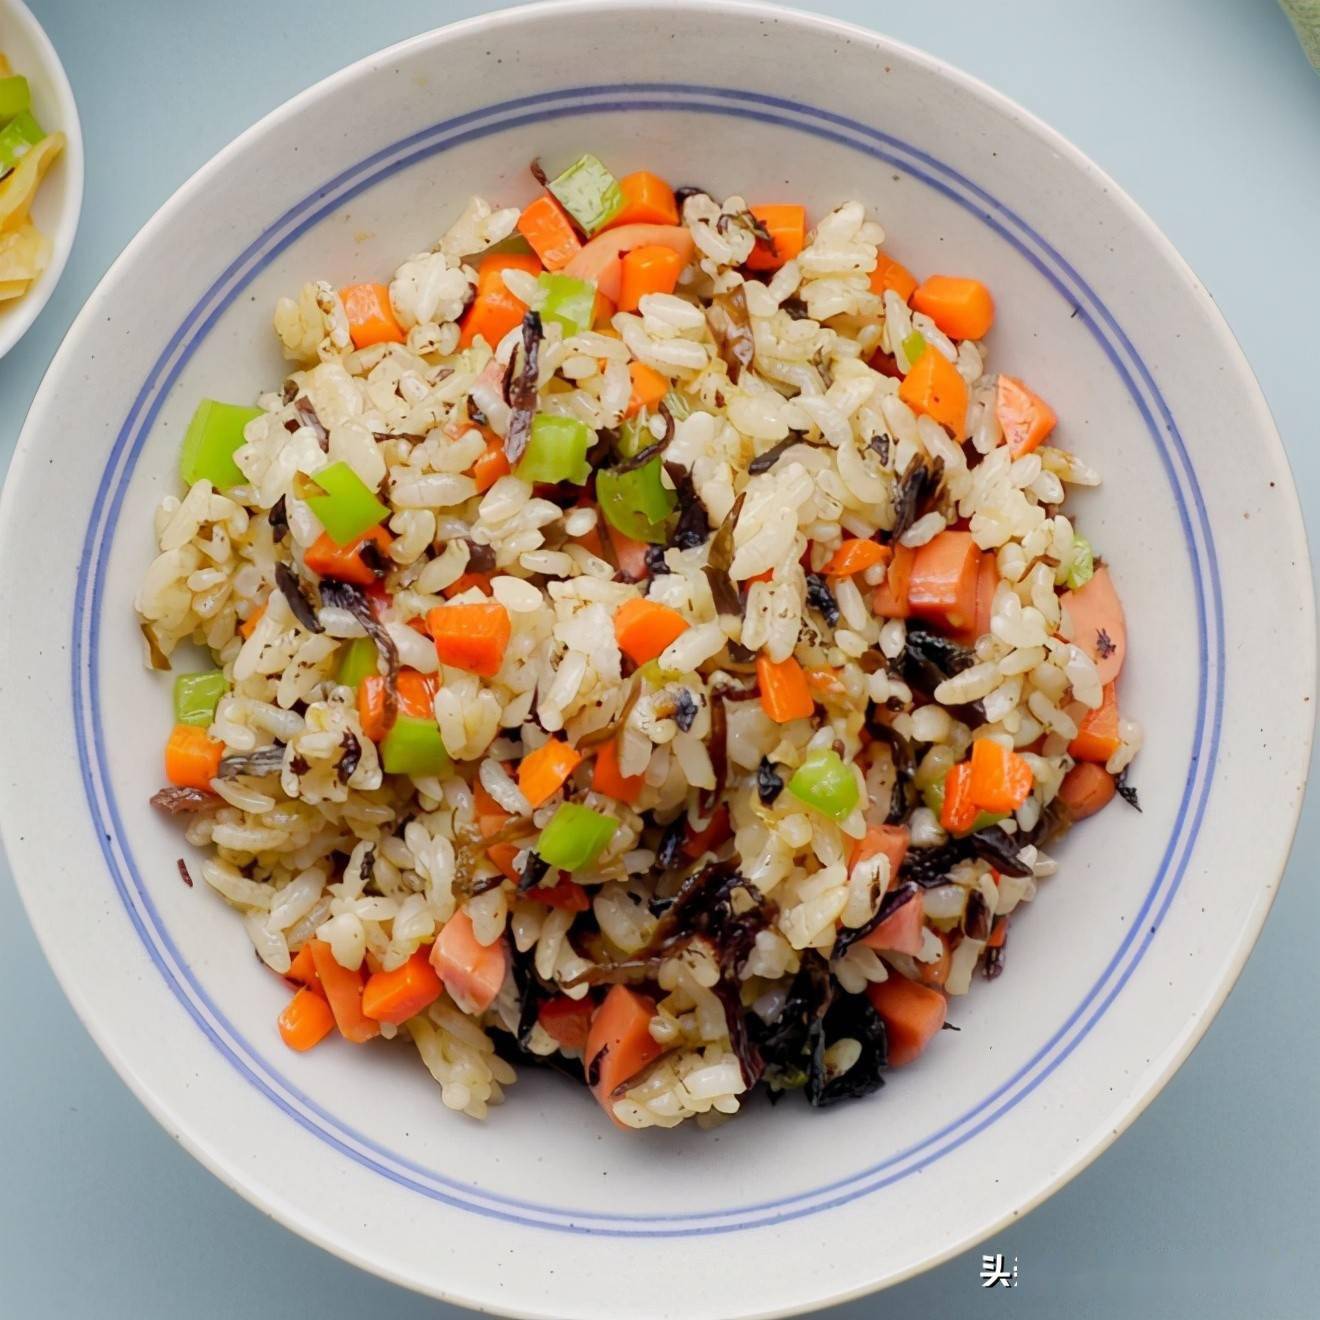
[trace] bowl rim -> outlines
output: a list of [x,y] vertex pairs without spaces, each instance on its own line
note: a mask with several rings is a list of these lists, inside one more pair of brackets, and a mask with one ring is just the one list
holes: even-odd
[[85,179],[84,143],[77,105],[67,73],[53,43],[37,18],[22,0],[0,0],[0,17],[12,17],[41,53],[42,75],[47,78],[59,107],[60,127],[66,138],[62,162],[57,162],[67,172],[69,195],[51,234],[52,250],[51,260],[32,288],[20,300],[21,306],[0,325],[0,359],[4,358],[23,338],[44,309],[60,280],[73,248],[81,217]]
[[[1251,410],[1258,416],[1263,440],[1291,479],[1289,461],[1257,381],[1221,313],[1172,244],[1127,194],[1077,148],[1035,116],[984,83],[936,57],[874,31],[838,20],[752,0],[678,0],[677,8],[697,13],[714,12],[799,24],[867,43],[872,49],[897,51],[936,77],[947,79],[1012,114],[1028,132],[1043,140],[1076,168],[1105,186],[1143,236],[1186,281],[1227,357],[1239,367]],[[309,102],[330,95],[380,61],[472,32],[491,32],[521,21],[531,9],[576,14],[601,11],[601,0],[551,0],[478,16],[418,34],[359,59],[291,97],[245,131],[191,175],[128,244],[103,277],[74,322],[70,337],[95,318],[102,288],[151,241],[184,202],[206,187],[211,175],[282,119]],[[1273,901],[1273,889],[1252,922],[1244,927],[1194,1025],[1167,1055],[1162,1069],[1107,1130],[1096,1135],[1090,1145],[1046,1180],[1032,1197],[988,1225],[933,1252],[879,1284],[864,1284],[821,1297],[792,1309],[803,1311],[848,1300],[909,1277],[947,1259],[1000,1230],[1016,1216],[1037,1205],[1092,1162],[1150,1103],[1198,1042],[1237,979]],[[64,990],[100,1048],[145,1106],[203,1164],[244,1198],[304,1237],[378,1275],[462,1305],[489,1307],[490,1302],[419,1284],[322,1233],[286,1203],[271,1200],[173,1120],[169,1106],[138,1081],[130,1062],[96,1025],[88,1003],[63,972],[52,949],[38,930],[38,938]],[[0,527],[8,525],[9,500],[24,471],[21,465],[36,460],[31,438],[46,400],[46,383],[64,364],[67,345],[55,356],[34,402],[14,456],[13,476],[0,499]],[[1311,572],[1295,483],[1289,480],[1285,494],[1292,498],[1288,531],[1297,539],[1297,568],[1309,589]],[[1309,686],[1315,686],[1314,593],[1304,592],[1305,664]],[[1276,845],[1277,864],[1268,870],[1282,873],[1301,809],[1300,793]],[[654,9],[653,0],[608,0],[612,9]],[[1307,727],[1304,751],[1309,751],[1314,726]],[[757,1314],[789,1314],[791,1310],[774,1308]],[[555,1315],[559,1312],[508,1312],[512,1314]]]

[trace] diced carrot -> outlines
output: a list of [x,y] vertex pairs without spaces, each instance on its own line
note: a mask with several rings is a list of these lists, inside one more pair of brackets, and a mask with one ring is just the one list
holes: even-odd
[[581,884],[566,878],[551,886],[539,884],[522,891],[520,896],[546,905],[552,908],[574,912],[587,911],[591,906],[591,900],[586,889]]
[[309,987],[322,993],[319,978],[316,973],[310,943],[305,944],[293,958],[289,970],[285,975],[287,979]]
[[335,1022],[343,1036],[354,1043],[363,1043],[379,1034],[379,1026],[362,1012],[363,969],[346,969],[335,959],[330,944],[318,939],[309,941],[316,971],[334,1017]]
[[870,276],[870,287],[873,292],[881,294],[888,290],[894,291],[905,304],[911,297],[918,283],[914,276],[905,267],[882,252],[877,256],[877,263]]
[[[397,713],[417,719],[434,720],[434,697],[440,686],[439,675],[424,675],[413,669],[401,669],[396,678]],[[381,742],[390,731],[385,721],[385,701],[386,679],[378,674],[367,674],[357,686],[357,706],[360,724],[366,736],[376,743]]]
[[432,609],[427,616],[441,663],[489,678],[499,673],[512,632],[510,616],[504,605],[494,601],[486,603],[452,603]]
[[1116,792],[1115,779],[1099,765],[1089,762],[1080,762],[1067,773],[1061,783],[1058,796],[1068,809],[1072,820],[1080,820],[1095,814],[1109,804]]
[[867,993],[875,1010],[885,1023],[888,1049],[887,1062],[890,1067],[903,1066],[916,1058],[944,1026],[947,1008],[945,996],[939,991],[892,972],[885,981],[868,985]]
[[988,289],[979,281],[970,278],[935,275],[929,277],[916,287],[910,299],[913,309],[930,317],[944,334],[954,339],[980,340],[988,333],[994,321],[994,304]]
[[608,328],[616,309],[615,304],[603,294],[598,292],[593,307],[593,313],[592,324],[594,329],[601,330]]
[[471,919],[465,910],[459,909],[444,925],[433,946],[431,957],[432,966],[439,974],[450,996],[462,1011],[474,1015],[484,1012],[499,992],[508,970],[508,953],[503,940],[497,939],[492,945],[483,945],[477,941]]
[[1103,686],[1117,679],[1125,660],[1126,648],[1126,633],[1124,612],[1107,567],[1100,566],[1081,588],[1065,592],[1060,602],[1071,623],[1073,641],[1095,661],[1098,678]]
[[322,996],[305,987],[299,989],[278,1017],[278,1028],[282,1039],[289,1048],[301,1052],[309,1050],[321,1041],[335,1027],[335,1019],[329,1005]]
[[487,440],[486,448],[473,464],[472,473],[478,493],[483,493],[511,470],[502,440],[497,437]]
[[165,747],[164,758],[165,775],[171,784],[211,792],[211,781],[217,776],[224,751],[224,744],[209,737],[205,728],[195,725],[179,724],[174,727]]
[[422,1011],[439,997],[443,989],[442,982],[429,962],[430,948],[422,947],[392,971],[376,971],[367,981],[362,996],[362,1012],[370,1019],[399,1025]]
[[941,988],[946,984],[951,965],[951,952],[948,939],[936,932],[941,944],[941,952],[935,960],[928,962],[920,962],[916,964],[918,979],[924,984]]
[[680,254],[669,247],[661,245],[650,245],[632,250],[623,257],[618,310],[624,312],[636,311],[643,296],[654,293],[673,293],[686,262]]
[[965,437],[969,394],[967,385],[952,363],[937,349],[931,347],[918,358],[900,384],[898,397],[915,412],[927,415],[947,429],[958,442]]
[[654,224],[674,226],[679,225],[679,210],[673,190],[663,179],[648,171],[639,171],[620,178],[619,185],[625,204],[606,227],[607,229],[636,224]]
[[635,415],[643,408],[653,408],[661,402],[669,387],[668,379],[650,367],[638,361],[629,362],[629,372],[632,382],[632,390],[630,400],[624,415],[629,418]]
[[619,752],[617,739],[612,739],[602,745],[597,753],[593,768],[592,787],[593,791],[631,805],[638,801],[644,786],[644,775],[623,776],[619,768]]
[[519,849],[515,844],[505,842],[490,845],[487,849],[487,856],[505,876],[516,884],[521,882],[522,875],[516,864],[516,859]]
[[448,586],[442,589],[442,593],[447,599],[451,599],[475,588],[488,597],[492,595],[493,591],[491,575],[487,573],[473,572],[465,572]]
[[1017,810],[1030,794],[1033,782],[1032,770],[1024,757],[991,738],[978,738],[972,742],[970,762],[970,796],[976,808],[993,813],[1005,813]]
[[557,995],[541,1002],[537,1011],[537,1021],[542,1028],[564,1051],[583,1052],[587,1043],[594,1006],[589,998],[575,1000],[565,995]]
[[977,573],[976,586],[976,607],[973,640],[989,632],[991,627],[991,618],[994,597],[1000,580],[996,556],[993,552],[983,552],[980,557]]
[[945,781],[945,789],[940,818],[941,825],[947,832],[958,834],[965,833],[971,829],[978,813],[978,809],[971,795],[971,766],[967,761],[953,766],[948,772]]
[[614,1092],[638,1074],[662,1053],[662,1048],[651,1036],[649,1026],[655,1014],[655,1004],[651,999],[623,985],[614,985],[592,1016],[584,1054],[584,1067],[587,1078],[593,1081],[592,1091],[610,1116],[614,1118],[611,1100]]
[[792,655],[779,662],[772,661],[764,654],[759,654],[755,660],[761,704],[767,716],[775,722],[784,723],[811,716],[814,710],[814,702],[802,667]]
[[1008,925],[1008,919],[1005,915],[995,919],[990,935],[987,941],[987,948],[1002,948],[1006,941]]
[[889,887],[894,887],[909,846],[909,829],[905,826],[883,824],[868,826],[866,834],[854,844],[849,857],[849,873],[859,864],[883,852],[889,860]]
[[892,547],[864,538],[851,538],[843,542],[820,571],[827,576],[844,577],[865,571],[879,564],[891,562],[893,554]]
[[615,635],[621,649],[638,665],[644,664],[658,656],[691,625],[679,612],[670,607],[643,597],[634,597],[625,602],[617,611],[614,618]]
[[407,335],[396,319],[390,301],[388,285],[366,283],[348,286],[340,289],[340,299],[346,315],[350,336],[355,347],[361,349],[378,343],[391,342],[404,343]]
[[502,272],[506,270],[521,270],[533,275],[540,274],[542,266],[534,255],[512,253],[487,256],[479,267],[476,295],[461,324],[459,346],[466,349],[479,334],[493,349],[509,331],[520,324],[528,306],[510,293],[503,282]]
[[847,695],[847,688],[836,671],[828,668],[812,668],[804,670],[804,675],[809,688],[818,700],[843,700]]
[[367,587],[378,580],[377,575],[363,558],[362,551],[368,541],[374,543],[382,553],[388,551],[393,539],[384,527],[377,525],[342,547],[338,545],[324,531],[304,553],[304,565],[321,577],[327,577]]
[[722,803],[713,814],[709,823],[704,829],[696,832],[690,832],[682,847],[683,854],[694,860],[709,851],[716,851],[732,834],[729,809],[727,803]]
[[474,812],[483,837],[488,837],[498,832],[509,818],[510,813],[500,806],[478,778],[473,784]]
[[922,901],[919,894],[915,894],[904,902],[858,942],[872,949],[916,955],[923,948],[923,933],[924,921]]
[[240,626],[239,631],[245,639],[251,637],[266,610],[266,603],[261,603]]
[[1017,379],[1001,374],[997,382],[995,412],[1006,443],[1013,457],[1020,457],[1035,450],[1052,432],[1057,422],[1057,416],[1047,403]]
[[911,548],[900,545],[894,547],[893,557],[887,568],[884,580],[875,591],[872,604],[873,611],[878,617],[907,619],[912,613],[909,598],[910,584],[916,552]]
[[745,264],[750,270],[774,270],[798,256],[805,244],[806,230],[806,212],[803,206],[792,204],[763,204],[749,207],[751,214],[763,224],[771,239],[769,244],[758,238]]
[[564,269],[565,274],[594,283],[601,295],[616,303],[620,295],[622,278],[622,255],[644,246],[662,245],[674,249],[686,264],[692,257],[694,245],[690,231],[685,226],[640,223],[622,225],[604,230],[589,241]]
[[1115,683],[1110,682],[1103,687],[1101,706],[1088,712],[1079,723],[1077,736],[1068,745],[1068,754],[1078,761],[1088,761],[1103,764],[1117,751],[1121,743],[1118,726],[1118,708]]
[[977,586],[981,555],[970,532],[962,531],[943,531],[915,551],[908,598],[912,614],[944,623],[957,631],[974,625],[977,611]]
[[567,741],[552,737],[540,747],[524,756],[518,769],[517,775],[519,788],[533,808],[540,806],[559,790],[582,760],[581,753]]
[[567,214],[557,200],[547,193],[536,199],[521,214],[517,223],[517,229],[527,241],[548,271],[560,271],[582,248],[582,244]]
[[614,551],[614,557],[620,572],[629,582],[641,582],[650,576],[646,561],[646,556],[651,547],[648,543],[631,538],[617,528],[609,526],[606,530]]
[[608,561],[608,554],[602,538],[602,525],[599,519],[585,534],[572,539],[598,558]]

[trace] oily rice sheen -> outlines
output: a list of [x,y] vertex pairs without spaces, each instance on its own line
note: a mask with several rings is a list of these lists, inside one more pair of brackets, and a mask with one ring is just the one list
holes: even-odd
[[[197,854],[190,871],[237,911],[261,959],[292,993],[277,1029],[298,1050],[410,1040],[450,1108],[483,1118],[523,1063],[552,1063],[582,1079],[614,1122],[628,1128],[721,1122],[759,1086],[821,1106],[871,1093],[940,1034],[948,1000],[1005,971],[1009,917],[1056,870],[1047,842],[1112,799],[1141,740],[1116,698],[1127,633],[1109,570],[1062,510],[1069,486],[1098,484],[1088,464],[1054,442],[1055,414],[1031,387],[986,365],[994,302],[974,277],[932,275],[920,282],[886,254],[882,226],[851,201],[807,224],[803,208],[672,191],[645,172],[619,179],[584,155],[522,213],[473,198],[433,249],[407,258],[387,284],[309,284],[276,304],[273,323],[291,374],[251,407],[203,401],[182,447],[183,490],[163,498],[136,607],[153,668],[173,668],[175,717],[156,805],[173,814]],[[928,1067],[959,1046],[946,1034]]]

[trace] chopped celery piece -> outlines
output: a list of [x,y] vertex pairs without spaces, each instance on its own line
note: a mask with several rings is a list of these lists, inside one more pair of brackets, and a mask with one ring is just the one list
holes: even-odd
[[593,283],[562,274],[542,273],[538,278],[538,284],[544,295],[538,310],[543,322],[554,321],[562,327],[566,338],[590,330],[593,323],[597,291]]
[[443,743],[439,729],[436,722],[406,715],[399,715],[380,746],[382,767],[388,773],[418,776],[443,775],[449,771],[451,762]]
[[30,109],[30,92],[27,79],[20,75],[0,77],[0,121],[7,121]]
[[676,493],[664,486],[661,477],[661,460],[658,455],[638,469],[626,472],[607,469],[596,473],[596,496],[603,515],[610,524],[634,540],[663,544],[667,534],[665,521],[677,505]]
[[677,389],[671,388],[665,395],[663,401],[673,419],[677,422],[685,419],[691,415],[692,407],[686,398]]
[[1092,546],[1084,537],[1074,534],[1071,563],[1066,578],[1067,585],[1073,589],[1079,589],[1094,576],[1094,558]]
[[859,804],[860,793],[853,771],[832,749],[822,749],[809,754],[792,776],[788,785],[789,791],[801,801],[837,821],[845,819]]
[[47,135],[29,111],[23,111],[14,116],[0,131],[0,172],[10,170],[38,143]]
[[658,659],[653,659],[639,666],[636,672],[651,686],[659,688],[680,678],[681,672],[662,668]]
[[[508,236],[484,249],[480,254],[481,258],[494,255],[530,255],[533,250],[521,233],[516,230]],[[476,258],[468,258],[474,265]]]
[[311,480],[326,493],[307,497],[305,502],[319,520],[332,541],[339,546],[347,545],[389,516],[389,510],[364,483],[347,463],[340,461],[313,474]]
[[619,427],[619,438],[615,446],[617,452],[625,459],[632,458],[644,448],[654,442],[655,438],[651,433],[648,424],[639,414],[623,419]]
[[910,365],[914,365],[926,350],[927,342],[924,336],[919,332],[914,330],[901,341],[901,347]]
[[176,723],[208,727],[212,723],[219,700],[226,692],[228,685],[223,673],[217,669],[194,673],[180,674],[176,677],[174,687],[174,707]]
[[530,483],[557,483],[566,481],[578,485],[584,484],[591,473],[586,459],[591,435],[589,428],[580,420],[541,413],[534,416],[528,445],[515,473],[518,477]]
[[[943,778],[923,789],[923,802],[938,819],[942,813],[945,793],[945,783]],[[974,820],[971,829],[966,833],[972,833],[996,824],[1007,818],[1007,813],[994,813],[980,810]]]
[[625,202],[618,181],[594,155],[585,154],[547,184],[550,192],[587,234],[594,234],[618,214]]
[[587,866],[596,859],[613,837],[618,825],[616,818],[575,803],[563,803],[542,831],[536,850],[540,857],[552,867],[573,871]]
[[190,485],[202,479],[209,480],[216,489],[224,489],[241,484],[246,480],[233,459],[234,452],[244,443],[244,428],[247,423],[262,414],[260,409],[206,399],[200,403],[189,424],[180,450],[180,472],[184,482]]
[[364,678],[378,673],[377,659],[378,655],[376,644],[369,638],[356,638],[349,641],[344,649],[337,673],[337,683],[356,689]]

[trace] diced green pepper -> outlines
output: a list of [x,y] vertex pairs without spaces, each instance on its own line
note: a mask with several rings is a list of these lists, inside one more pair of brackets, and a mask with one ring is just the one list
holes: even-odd
[[27,79],[20,75],[0,77],[0,121],[6,121],[30,109],[30,91]]
[[660,688],[682,676],[680,672],[662,668],[658,659],[652,659],[639,666],[636,672],[652,687]]
[[443,742],[436,722],[399,714],[380,746],[382,767],[388,773],[418,776],[445,775],[450,769],[452,764]]
[[543,322],[554,321],[562,327],[566,338],[590,330],[593,323],[597,291],[593,283],[562,274],[542,273],[538,278],[538,285],[545,292],[538,311]]
[[542,831],[536,850],[543,861],[554,867],[571,871],[582,869],[594,861],[612,839],[618,827],[618,821],[612,817],[576,803],[563,803]]
[[347,463],[341,461],[330,465],[313,474],[311,479],[325,494],[307,496],[306,502],[334,543],[340,546],[347,545],[389,516],[389,510],[364,483]]
[[1073,589],[1079,589],[1094,576],[1094,558],[1092,546],[1086,539],[1079,535],[1074,535],[1071,563],[1066,578],[1067,585]]
[[610,221],[623,208],[624,198],[617,180],[594,155],[585,154],[547,184],[550,192],[588,235],[593,234]]
[[663,544],[667,537],[665,521],[677,505],[676,493],[663,485],[661,460],[658,455],[638,469],[625,472],[607,469],[596,473],[596,496],[603,515],[610,524],[634,540]]
[[530,483],[551,483],[568,482],[582,486],[587,480],[591,471],[585,457],[592,437],[589,428],[580,420],[541,413],[534,417],[527,447],[516,469],[516,476]]
[[337,673],[337,682],[342,685],[356,689],[364,678],[378,673],[377,659],[378,655],[376,644],[370,638],[356,638],[349,641],[344,649]]
[[213,721],[218,703],[227,690],[229,684],[219,669],[201,672],[176,675],[174,687],[174,707],[176,723],[208,727]]
[[29,111],[23,111],[11,119],[0,131],[0,173],[10,170],[38,143],[47,135]]
[[185,434],[180,453],[180,471],[183,481],[190,485],[202,479],[209,480],[216,489],[224,489],[244,483],[245,478],[234,461],[233,455],[244,442],[244,428],[248,422],[262,415],[261,409],[204,399],[198,406]]
[[832,749],[822,749],[811,753],[792,775],[788,785],[789,791],[801,801],[837,821],[843,820],[859,805],[860,793],[852,768]]
[[623,419],[618,428],[619,436],[614,449],[625,459],[633,457],[648,445],[654,443],[655,437],[651,434],[648,423],[639,415]]
[[914,365],[926,350],[927,342],[924,336],[919,332],[914,330],[901,341],[901,347],[910,365]]
[[[941,779],[923,789],[923,801],[937,818],[942,814],[945,792],[945,780]],[[971,829],[966,833],[972,833],[996,824],[1007,818],[1007,813],[994,813],[980,810],[974,820]]]

